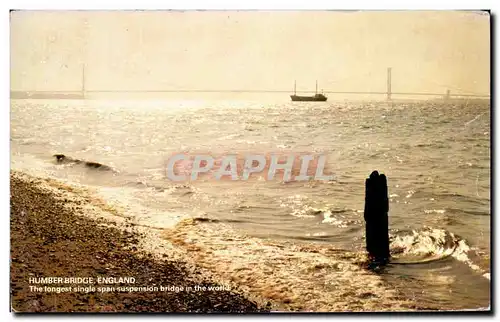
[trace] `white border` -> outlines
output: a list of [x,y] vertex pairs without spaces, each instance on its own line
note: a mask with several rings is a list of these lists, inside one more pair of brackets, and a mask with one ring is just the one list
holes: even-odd
[[226,0],[189,0],[175,1],[171,0],[155,1],[150,0],[136,1],[101,1],[97,0],[79,1],[46,1],[26,0],[8,1],[3,2],[9,4],[9,8],[18,9],[36,9],[41,10],[52,9],[110,9],[125,10],[146,9],[150,10],[165,9],[176,9],[180,10],[195,9],[246,10],[250,9],[259,10],[268,10],[272,9],[289,10],[299,9],[304,10],[323,10],[327,9],[344,10],[445,10],[468,9],[486,9],[495,7],[495,0],[456,0],[452,1],[434,0],[408,0],[404,1],[388,0],[369,1],[365,0],[334,1],[314,0],[248,0],[244,1]]
[[[5,105],[2,109],[2,115],[0,121],[2,153],[0,159],[3,168],[0,201],[3,212],[4,224],[0,226],[3,239],[1,245],[1,254],[4,262],[1,266],[2,285],[0,295],[2,308],[1,313],[1,320],[6,321],[15,319],[9,312],[9,245],[9,188],[10,148],[9,144],[10,132],[9,69],[9,22],[8,9],[25,9],[45,10],[49,9],[66,10],[134,10],[138,9],[147,10],[170,9],[178,10],[191,9],[234,10],[256,9],[265,10],[353,10],[423,10],[492,9],[492,13],[498,13],[498,0],[461,0],[447,1],[427,0],[387,1],[351,0],[345,1],[299,0],[280,0],[214,1],[178,0],[150,1],[146,0],[138,1],[116,1],[94,0],[71,2],[62,0],[58,1],[43,1],[29,0],[10,1],[2,1],[1,22],[2,47],[1,53],[5,71],[2,75],[2,101]],[[123,315],[117,316],[85,316],[80,318],[101,321],[110,318],[123,318]],[[356,316],[356,319],[367,321],[375,316]],[[200,316],[181,316],[180,319],[198,319]],[[495,134],[495,150],[499,149],[498,144],[500,138]],[[36,317],[41,320],[52,320],[52,314],[44,317]],[[270,319],[270,316],[253,316],[252,319]],[[75,317],[65,315],[57,318],[68,320]],[[126,317],[144,319],[151,315],[135,316]],[[496,218],[495,231],[500,232],[498,228],[500,219]],[[310,319],[316,316],[297,316],[300,319]],[[499,124],[499,112],[496,112],[495,122]],[[178,318],[173,316],[159,316],[163,319]],[[495,200],[500,200],[498,189],[495,194]],[[495,259],[498,259],[498,247],[495,247]],[[500,176],[496,170],[495,181],[498,182]],[[328,318],[337,319],[344,316],[334,315]],[[495,43],[498,43],[498,32],[496,32]],[[498,83],[494,89],[496,94],[498,88]],[[495,271],[493,280],[497,280]],[[223,317],[216,316],[217,321]],[[439,317],[435,316],[429,318],[436,319]],[[379,318],[386,319],[385,315]],[[326,316],[317,316],[323,318]]]

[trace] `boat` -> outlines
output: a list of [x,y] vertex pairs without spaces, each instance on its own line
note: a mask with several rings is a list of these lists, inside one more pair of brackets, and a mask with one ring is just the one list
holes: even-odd
[[317,93],[317,91],[318,85],[316,80],[316,88],[315,95],[311,96],[302,96],[296,95],[296,81],[294,84],[294,94],[290,96],[293,102],[294,101],[323,101],[321,102],[327,101],[327,97],[322,93]]

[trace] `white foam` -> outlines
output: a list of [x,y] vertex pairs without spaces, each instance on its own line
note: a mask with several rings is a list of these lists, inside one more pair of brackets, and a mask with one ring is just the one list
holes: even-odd
[[444,209],[433,209],[427,210],[427,209],[423,211],[427,214],[434,213],[442,214],[446,212]]
[[323,219],[322,223],[327,223],[331,225],[334,225],[340,228],[344,228],[347,227],[347,224],[342,220],[333,215],[331,211],[328,210],[328,211],[323,212],[324,219]]

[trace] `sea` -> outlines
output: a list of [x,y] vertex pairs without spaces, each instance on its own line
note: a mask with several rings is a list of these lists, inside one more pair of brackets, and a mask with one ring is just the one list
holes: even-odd
[[[491,179],[491,109],[489,101],[465,100],[428,100],[292,102],[286,96],[272,99],[248,98],[195,98],[160,99],[11,100],[10,128],[11,169],[89,188],[95,198],[100,198],[137,224],[161,232],[164,239],[181,248],[202,267],[244,288],[249,292],[281,304],[284,310],[314,311],[399,310],[466,310],[487,309],[490,305]],[[287,181],[279,175],[272,179],[254,173],[249,180],[216,180],[204,176],[197,180],[171,181],[166,174],[167,159],[175,153],[222,155],[290,155],[297,154],[326,155],[326,169],[335,176],[330,180]],[[373,270],[365,266],[365,223],[363,218],[365,181],[374,169],[387,176],[390,203],[389,220],[392,260],[389,265]],[[113,171],[95,169],[73,163],[57,164],[54,154],[108,165]]]

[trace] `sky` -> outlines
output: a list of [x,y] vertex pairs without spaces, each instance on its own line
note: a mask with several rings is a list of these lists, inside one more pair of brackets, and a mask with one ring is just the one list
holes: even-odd
[[392,90],[404,92],[445,92],[449,88],[452,92],[490,94],[490,18],[488,13],[457,11],[178,11],[13,11],[10,18],[11,32],[11,90],[79,90],[82,86],[82,66],[85,66],[85,86],[87,90],[235,89],[270,90],[293,90],[293,82],[297,81],[297,90],[313,90],[317,79],[320,89],[344,91],[385,91],[387,68],[392,67]]

